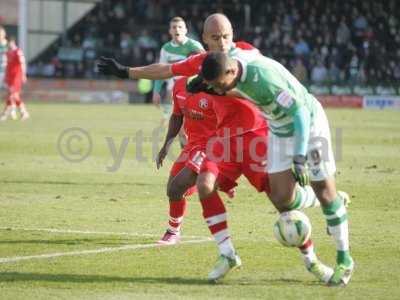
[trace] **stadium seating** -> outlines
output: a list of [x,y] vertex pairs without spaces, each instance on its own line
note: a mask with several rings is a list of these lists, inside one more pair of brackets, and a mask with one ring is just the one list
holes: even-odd
[[[335,1],[308,0],[302,1],[287,0],[277,1],[252,0],[216,1],[191,1],[190,5],[184,0],[154,0],[116,1],[104,0],[68,32],[68,45],[61,45],[60,39],[30,64],[30,75],[43,76],[95,78],[94,61],[99,55],[113,55],[126,64],[133,65],[147,64],[156,60],[161,45],[169,39],[167,31],[168,21],[174,16],[179,15],[186,19],[192,36],[199,39],[203,20],[212,12],[223,12],[233,21],[236,40],[242,39],[254,44],[266,55],[275,58],[284,64],[302,81],[320,84],[345,82],[352,84],[366,84],[399,82],[400,78],[400,18],[396,12],[400,11],[400,3],[394,0],[372,1],[339,0]],[[68,51],[75,54],[68,55]],[[50,61],[49,54],[53,57]]]

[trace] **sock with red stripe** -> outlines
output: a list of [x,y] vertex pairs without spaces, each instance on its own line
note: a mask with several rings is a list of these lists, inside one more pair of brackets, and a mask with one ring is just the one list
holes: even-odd
[[169,203],[169,225],[168,230],[171,232],[176,234],[180,232],[181,227],[186,209],[187,202],[185,198],[183,198],[179,200],[170,200]]
[[235,250],[232,243],[229,233],[227,223],[227,215],[225,207],[223,202],[217,192],[215,192],[207,198],[201,199],[201,203],[203,210],[203,216],[212,235],[217,243],[220,253],[225,256],[229,257],[233,257],[235,254]]
[[309,239],[303,246],[299,247],[299,249],[302,254],[304,262],[308,268],[313,262],[317,261],[317,257],[314,250],[314,245],[311,239]]

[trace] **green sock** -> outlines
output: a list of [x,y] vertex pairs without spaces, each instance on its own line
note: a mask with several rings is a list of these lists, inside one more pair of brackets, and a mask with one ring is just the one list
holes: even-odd
[[352,261],[349,251],[339,251],[341,250],[337,251],[337,260],[336,258],[337,264],[343,264],[347,266],[351,266],[350,265]]
[[327,222],[329,232],[334,240],[336,244],[337,254],[337,264],[351,265],[351,258],[349,250],[349,241],[348,218],[347,211],[340,196],[338,194],[334,200],[327,205],[322,208],[325,217]]

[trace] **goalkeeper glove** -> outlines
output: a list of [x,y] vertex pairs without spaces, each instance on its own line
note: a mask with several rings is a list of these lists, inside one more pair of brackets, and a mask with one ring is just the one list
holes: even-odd
[[129,77],[129,67],[121,65],[114,59],[112,58],[102,57],[101,56],[100,61],[97,65],[97,67],[100,73],[107,75],[113,75],[120,78],[124,79],[128,79]]
[[306,156],[302,155],[295,155],[293,159],[293,165],[292,170],[295,180],[298,182],[300,186],[304,187],[304,186],[309,184],[309,178],[308,171],[306,167],[306,163],[307,159]]

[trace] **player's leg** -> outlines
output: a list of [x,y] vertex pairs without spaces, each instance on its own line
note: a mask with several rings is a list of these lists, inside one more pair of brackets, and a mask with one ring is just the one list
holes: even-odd
[[192,170],[186,167],[184,167],[177,175],[173,177],[171,176],[168,182],[167,191],[167,195],[169,199],[169,216],[168,227],[163,237],[157,243],[171,245],[176,244],[180,241],[181,233],[181,228],[186,210],[187,203],[186,196],[189,196],[194,190],[194,186],[196,182],[197,174]]
[[10,116],[12,118],[10,119],[16,120],[17,118],[16,109],[15,94],[10,88],[7,93],[6,100],[6,105],[0,120],[3,121],[7,120]]
[[7,120],[8,116],[6,116],[6,112],[8,107],[11,103],[8,103],[8,99],[7,98],[8,94],[4,80],[4,73],[0,72],[0,99],[3,100],[4,98],[4,108],[0,116],[0,121],[4,121]]
[[167,186],[167,194],[169,201],[169,216],[168,227],[163,237],[158,242],[162,244],[177,244],[180,240],[180,232],[187,204],[186,196],[188,196],[195,192],[195,185],[198,172],[199,172],[202,161],[205,155],[202,151],[198,151],[182,151],[180,155],[172,167]]
[[195,186],[197,175],[200,171],[201,165],[204,159],[205,155],[201,147],[200,146],[188,149],[184,149],[179,156],[172,167],[167,187],[167,195],[169,199],[169,225],[163,237],[159,242],[163,244],[176,244],[180,239],[180,231],[187,204],[186,197],[196,192],[196,186]]
[[[319,206],[320,204],[314,192],[310,186],[302,187],[297,184],[295,180],[291,169],[293,156],[293,138],[281,138],[274,135],[270,134],[268,138],[268,143],[269,149],[267,155],[268,159],[267,170],[269,177],[269,183],[271,191],[269,197],[273,204],[280,212],[289,210],[306,208]],[[250,149],[246,164],[243,169],[252,176],[258,177],[254,169],[261,169],[262,153],[266,151],[266,145],[259,141],[266,142],[266,135],[259,132],[245,134],[245,143],[249,145],[244,148]],[[254,148],[257,150],[250,150]]]
[[27,120],[30,116],[23,101],[21,97],[21,95],[20,91],[16,91],[15,94],[15,101],[16,107],[19,111],[21,115],[21,119],[22,121]]
[[335,272],[329,282],[330,285],[347,285],[351,277],[354,266],[353,260],[350,254],[348,220],[347,210],[344,203],[343,199],[337,191],[335,186],[335,182],[333,178],[322,181],[313,181],[312,185],[321,203],[322,210],[327,223],[329,233],[335,241],[337,253],[336,260],[337,265],[335,269]]
[[[215,240],[219,249],[220,255],[215,265],[209,274],[208,277],[210,281],[216,281],[222,278],[230,271],[241,266],[241,261],[234,247],[228,230],[227,213],[223,202],[217,191],[218,184],[222,190],[226,192],[232,189],[236,184],[235,182],[223,176],[219,175],[219,172],[217,164],[210,161],[205,161],[202,166],[201,171],[197,179],[197,185],[200,201],[203,211],[203,216],[209,229]],[[236,177],[236,178],[240,176],[240,172]],[[225,179],[221,182],[222,177]]]
[[[272,202],[279,212],[282,212],[311,206],[315,204],[315,195],[310,188],[303,188],[297,185],[291,170],[292,158],[292,152],[289,150],[293,148],[291,139],[281,139],[271,134],[269,138],[268,161],[268,177],[271,189],[270,198]],[[306,269],[320,281],[327,282],[333,274],[333,270],[322,263],[318,258],[315,252],[314,245],[311,238],[299,249],[302,256]]]
[[334,240],[336,245],[337,255],[335,272],[329,283],[332,285],[346,285],[350,280],[354,266],[353,260],[350,254],[349,239],[348,218],[345,200],[341,194],[337,191],[334,176],[336,169],[332,148],[328,121],[322,107],[319,107],[318,116],[315,121],[315,125],[311,132],[311,137],[309,145],[308,162],[312,187],[321,203],[322,211],[325,217],[328,227],[328,231]]

